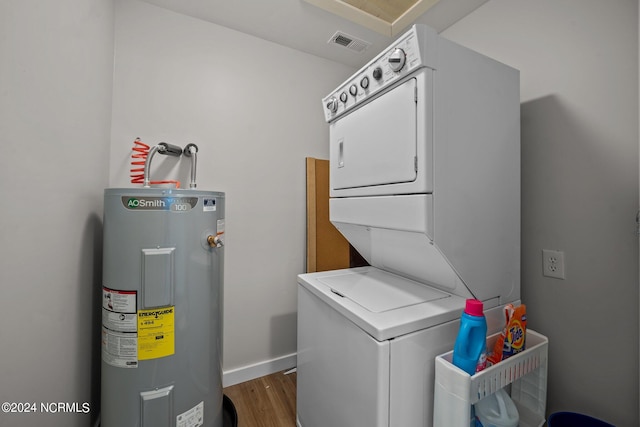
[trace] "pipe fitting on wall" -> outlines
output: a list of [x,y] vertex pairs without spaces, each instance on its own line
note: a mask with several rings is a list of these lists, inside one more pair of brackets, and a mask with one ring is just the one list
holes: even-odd
[[196,181],[196,177],[197,155],[198,149],[197,145],[193,144],[194,143],[189,143],[184,147],[183,154],[188,157],[191,157],[191,174],[189,187],[193,189],[197,187]]
[[155,154],[158,153],[165,155],[169,155],[175,157],[180,157],[182,154],[182,149],[179,147],[165,142],[161,142],[154,146],[150,149],[145,161],[144,170],[144,175],[143,186],[148,189],[151,185],[150,172],[150,168],[151,162]]

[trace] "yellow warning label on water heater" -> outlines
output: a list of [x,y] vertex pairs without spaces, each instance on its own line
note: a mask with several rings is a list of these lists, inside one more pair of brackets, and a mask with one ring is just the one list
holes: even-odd
[[138,360],[148,360],[173,355],[175,352],[175,306],[171,306],[137,311],[138,321]]

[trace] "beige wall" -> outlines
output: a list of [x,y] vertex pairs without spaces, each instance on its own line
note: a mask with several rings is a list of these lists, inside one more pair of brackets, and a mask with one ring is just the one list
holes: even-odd
[[[635,233],[635,218],[638,204],[638,1],[566,0],[562,1],[491,0],[480,8],[444,32],[444,36],[521,70],[522,156],[522,299],[528,306],[530,326],[549,337],[548,411],[572,410],[597,416],[619,426],[638,425],[638,242]],[[542,277],[541,249],[557,249],[565,252],[566,281]]]
[[[213,24],[174,13],[142,2],[119,0],[116,4],[116,48],[110,176],[110,186],[129,187],[129,157],[133,139],[138,136],[150,143],[164,141],[181,145],[191,142],[198,144],[198,188],[226,192],[226,222],[224,328],[224,370],[227,384],[282,368],[295,367],[297,295],[296,275],[305,270],[305,156],[328,158],[328,127],[323,119],[321,98],[352,72],[350,68]],[[178,178],[188,184],[188,162],[181,162],[183,168],[175,167],[175,159],[158,159],[152,175]]]
[[[0,425],[7,427],[45,425],[53,427],[87,427],[98,415],[100,352],[100,296],[102,192],[108,181],[109,143],[113,61],[113,4],[111,0],[66,0],[53,2],[32,0],[0,1],[0,253],[0,402],[36,402],[37,413],[13,414],[0,413]],[[90,413],[41,413],[39,404],[53,402],[90,403]]]

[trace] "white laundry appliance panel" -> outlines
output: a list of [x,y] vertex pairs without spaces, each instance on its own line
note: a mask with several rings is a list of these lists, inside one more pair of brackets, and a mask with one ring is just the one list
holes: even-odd
[[503,328],[502,305],[520,300],[520,108],[518,71],[445,39],[427,27],[416,25],[322,100],[330,130],[330,220],[369,263],[371,267],[298,275],[298,352],[297,407],[299,427],[427,427],[432,426],[435,356],[452,349],[466,297],[483,300],[490,334]]
[[357,268],[301,275],[298,280],[301,286],[348,319],[375,340],[383,341],[418,330],[441,324],[459,317],[465,305],[465,299],[442,291],[377,268],[368,266]]
[[[519,71],[444,39],[425,27],[415,26],[386,51],[380,54],[326,98],[336,100],[338,107],[335,113],[326,115],[330,130],[330,220],[370,264],[463,297],[473,296],[485,302],[490,307],[520,299],[520,128]],[[389,72],[385,61],[389,54],[401,48],[406,56],[406,66],[397,72]],[[378,86],[362,86],[363,79],[374,82],[370,69],[385,69]],[[341,95],[353,86],[357,94],[342,104]]]
[[[464,307],[464,299],[372,267],[361,268],[299,275],[298,300],[297,414],[299,427],[347,426],[352,427],[422,427],[431,425],[433,413],[432,402],[434,383],[434,357],[452,348],[459,325],[459,317]],[[502,310],[498,308],[486,311],[488,327],[491,332],[499,331],[503,322]]]
[[[337,190],[356,189],[373,186],[416,182],[418,168],[416,163],[418,158],[417,147],[417,105],[415,101],[416,79],[410,79],[386,96],[383,102],[374,102],[366,104],[349,115],[349,120],[340,120],[331,124],[330,141],[331,188]],[[421,191],[428,190],[422,186]]]
[[[337,311],[328,309],[328,305],[303,288],[299,288],[298,311],[305,314],[298,318],[297,391],[297,406],[298,426],[311,427],[344,426],[388,427],[389,397],[389,341],[380,342],[375,340],[341,315]],[[345,361],[357,361],[357,363],[345,363]],[[300,387],[300,379],[306,386]]]
[[423,68],[410,78],[400,82],[391,90],[382,91],[379,97],[356,107],[346,115],[330,123],[330,197],[362,196],[366,195],[431,193],[433,184],[432,148],[433,132],[431,124],[432,112],[432,70]]
[[[414,280],[431,285],[450,293],[467,298],[474,297],[437,245],[433,244],[433,196],[429,194],[380,196],[329,199],[332,222],[370,264]],[[490,308],[499,304],[499,298],[484,298],[486,307]]]

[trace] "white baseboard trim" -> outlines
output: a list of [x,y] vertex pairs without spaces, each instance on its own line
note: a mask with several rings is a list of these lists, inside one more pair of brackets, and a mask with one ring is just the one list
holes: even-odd
[[292,353],[281,357],[226,371],[223,371],[223,387],[226,387],[247,381],[281,371],[295,367],[297,362],[297,353]]

